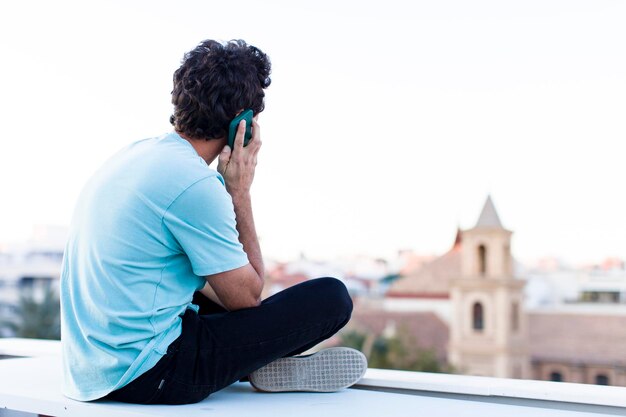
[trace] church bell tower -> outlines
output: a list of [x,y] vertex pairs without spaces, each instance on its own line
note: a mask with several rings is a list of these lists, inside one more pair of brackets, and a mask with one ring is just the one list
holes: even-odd
[[461,261],[461,275],[452,282],[451,291],[452,313],[449,352],[449,361],[460,373],[472,375],[513,378],[531,378],[528,350],[527,321],[523,306],[523,290],[525,282],[514,277],[513,260],[510,247],[512,232],[503,227],[491,198],[488,197],[475,227],[462,232]]

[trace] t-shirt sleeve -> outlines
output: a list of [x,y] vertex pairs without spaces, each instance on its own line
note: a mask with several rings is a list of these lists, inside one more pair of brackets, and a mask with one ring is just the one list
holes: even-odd
[[169,207],[164,216],[164,226],[169,230],[179,243],[189,259],[194,273],[199,276],[206,276],[239,268],[249,263],[247,256],[238,238],[235,215],[232,200],[220,178],[216,176],[211,176],[196,182],[184,191]]

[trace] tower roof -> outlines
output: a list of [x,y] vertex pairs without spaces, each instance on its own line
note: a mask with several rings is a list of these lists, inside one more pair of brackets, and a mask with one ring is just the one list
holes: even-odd
[[496,228],[503,229],[503,227],[496,210],[490,195],[489,195],[485,203],[481,213],[477,222],[475,228]]

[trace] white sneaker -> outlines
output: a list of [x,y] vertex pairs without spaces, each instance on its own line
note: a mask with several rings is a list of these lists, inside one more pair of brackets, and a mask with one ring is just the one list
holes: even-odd
[[253,372],[249,377],[250,383],[258,390],[270,392],[302,391],[321,392],[335,392],[353,385],[361,379],[367,369],[367,359],[360,351],[350,348],[338,347],[325,349],[311,355],[281,358]]

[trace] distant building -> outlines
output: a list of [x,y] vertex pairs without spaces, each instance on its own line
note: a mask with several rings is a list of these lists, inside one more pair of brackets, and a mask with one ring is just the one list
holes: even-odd
[[[368,328],[381,334],[388,325],[412,332],[422,348],[429,345],[440,357],[444,357],[459,372],[472,375],[535,379],[626,386],[626,306],[621,305],[626,281],[615,278],[618,273],[581,280],[579,296],[574,298],[575,303],[564,304],[552,303],[547,307],[528,309],[524,299],[525,281],[516,276],[516,269],[510,246],[512,232],[503,228],[492,200],[488,197],[475,227],[457,233],[454,244],[448,252],[397,280],[382,301],[362,303],[353,316],[354,326],[367,326],[367,321],[376,316],[376,325]],[[607,301],[614,304],[594,305],[585,301]],[[441,336],[442,323],[448,336]]]
[[9,246],[0,252],[0,319],[10,319],[22,293],[29,291],[36,297],[41,296],[46,288],[58,288],[67,229],[63,227],[47,226],[36,226],[29,240],[23,243]]
[[460,245],[461,249],[460,273],[450,284],[452,311],[448,357],[451,364],[457,369],[467,374],[500,377],[527,378],[531,376],[529,358],[526,314],[522,313],[524,281],[515,278],[513,274],[513,263],[510,247],[512,232],[503,228],[491,199],[488,198],[475,227],[462,232]]
[[266,262],[266,284],[264,288],[263,297],[267,297],[287,288],[310,279],[330,276],[341,280],[346,286],[353,297],[375,295],[383,291],[380,287],[381,281],[390,274],[390,268],[386,261],[379,259],[374,259],[362,257],[339,259],[332,261],[313,261],[301,255],[300,259],[289,262]]

